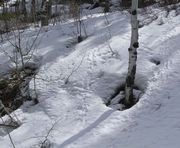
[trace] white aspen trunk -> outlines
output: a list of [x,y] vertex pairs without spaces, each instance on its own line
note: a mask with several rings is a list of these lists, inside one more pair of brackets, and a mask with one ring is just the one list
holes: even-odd
[[138,23],[137,14],[138,4],[138,0],[132,0],[131,15],[131,24],[132,28],[131,37],[131,42],[129,50],[129,62],[128,71],[126,79],[125,92],[125,104],[128,106],[130,106],[134,104],[133,90],[135,77],[136,71],[137,52],[137,49],[139,45],[138,40]]

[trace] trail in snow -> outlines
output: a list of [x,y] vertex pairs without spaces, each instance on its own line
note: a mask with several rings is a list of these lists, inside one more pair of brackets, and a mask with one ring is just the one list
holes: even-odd
[[[73,22],[68,22],[52,27],[45,33],[37,50],[37,55],[43,56],[41,69],[37,77],[37,88],[40,103],[34,106],[30,106],[30,103],[27,103],[15,112],[23,123],[20,127],[10,133],[17,148],[35,148],[39,146],[55,121],[58,121],[48,138],[54,148],[118,148],[122,147],[129,148],[157,148],[161,147],[166,148],[179,148],[180,126],[179,92],[180,84],[180,62],[179,58],[180,54],[180,45],[179,41],[180,35],[180,16],[168,18],[172,20],[172,24],[165,23],[159,27],[156,21],[140,29],[140,45],[142,45],[139,50],[136,84],[144,89],[146,92],[137,104],[131,109],[121,112],[113,110],[105,106],[103,100],[114,94],[114,89],[125,81],[125,76],[127,69],[128,59],[128,52],[130,33],[129,17],[117,12],[106,15],[110,24],[107,23],[102,14],[92,15],[94,16],[83,20],[87,27],[87,31],[90,36],[85,40],[79,44],[75,44],[73,33]],[[0,143],[3,148],[7,148],[11,147],[8,136],[0,137]],[[66,85],[64,83],[67,77],[80,63],[78,70],[73,73]],[[158,66],[150,61],[151,58],[158,58],[162,62]],[[108,42],[112,47],[112,49],[118,53],[118,57],[113,56],[108,46]],[[109,39],[108,29],[112,33]],[[82,64],[81,61],[84,56]]]

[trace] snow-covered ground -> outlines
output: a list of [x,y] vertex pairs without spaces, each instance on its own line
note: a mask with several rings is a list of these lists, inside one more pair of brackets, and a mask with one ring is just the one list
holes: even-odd
[[[167,18],[162,15],[156,20],[140,29],[139,35],[140,47],[138,50],[138,60],[137,67],[136,84],[144,93],[140,100],[136,105],[129,109],[124,111],[120,111],[107,107],[104,102],[108,98],[113,94],[116,88],[124,83],[127,70],[128,56],[128,49],[130,42],[131,29],[130,22],[130,16],[126,13],[117,12],[109,13],[105,18],[104,14],[95,14],[84,17],[84,23],[88,36],[83,42],[77,43],[75,37],[75,31],[74,22],[70,21],[53,26],[49,26],[48,31],[42,30],[39,36],[36,56],[41,57],[41,67],[37,76],[36,84],[40,103],[33,106],[31,102],[26,102],[22,107],[14,112],[21,122],[21,126],[10,133],[16,148],[36,148],[40,147],[41,143],[47,138],[53,148],[154,148],[179,148],[180,143],[179,139],[180,135],[180,110],[179,106],[180,102],[180,57],[180,15],[176,16],[174,11],[171,11]],[[1,135],[0,140],[0,148],[12,148],[8,135]],[[9,66],[9,61],[3,53],[0,53],[0,67],[2,73]],[[1,43],[2,48],[9,47],[7,43]],[[36,32],[32,27],[27,32],[31,33]],[[159,66],[152,62],[157,61],[160,61]],[[162,25],[157,24],[164,20]],[[113,52],[109,49],[112,48]]]

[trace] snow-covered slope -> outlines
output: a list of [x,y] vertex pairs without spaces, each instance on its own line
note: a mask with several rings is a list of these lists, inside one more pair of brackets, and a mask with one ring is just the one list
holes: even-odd
[[[51,144],[53,148],[157,148],[179,148],[180,143],[179,139],[180,135],[180,110],[179,106],[180,102],[180,76],[180,16],[175,16],[173,10],[167,18],[162,17],[165,23],[159,26],[157,20],[140,29],[140,47],[138,50],[138,63],[136,83],[145,93],[137,104],[130,109],[123,111],[118,111],[105,106],[104,101],[112,95],[117,87],[125,82],[125,75],[127,71],[128,55],[128,49],[130,42],[130,30],[129,17],[126,13],[114,12],[107,15],[107,20],[103,13],[84,17],[84,22],[88,36],[83,42],[77,44],[74,35],[75,30],[74,23],[71,21],[53,26],[49,26],[48,31],[42,31],[39,38],[40,44],[37,50],[37,55],[42,57],[42,64],[36,80],[40,103],[33,106],[31,102],[27,102],[19,109],[14,112],[23,124],[21,126],[10,133],[16,148],[38,148],[48,135],[47,139]],[[0,137],[0,148],[8,148],[12,147],[8,135]],[[159,65],[152,63],[157,60],[161,61]],[[6,58],[1,52],[0,59]],[[112,52],[109,47],[114,51]]]

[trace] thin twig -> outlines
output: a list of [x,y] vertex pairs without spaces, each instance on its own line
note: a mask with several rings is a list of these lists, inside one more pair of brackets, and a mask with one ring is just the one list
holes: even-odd
[[66,79],[65,82],[66,85],[69,81],[69,79],[73,74],[75,72],[79,69],[82,64],[83,61],[85,57],[86,53],[85,53],[80,62],[78,66],[73,68],[73,69]]
[[[13,147],[14,148],[16,148],[11,136],[7,128],[5,128],[9,138],[11,143]],[[5,123],[2,117],[0,117],[3,123],[5,124]]]

